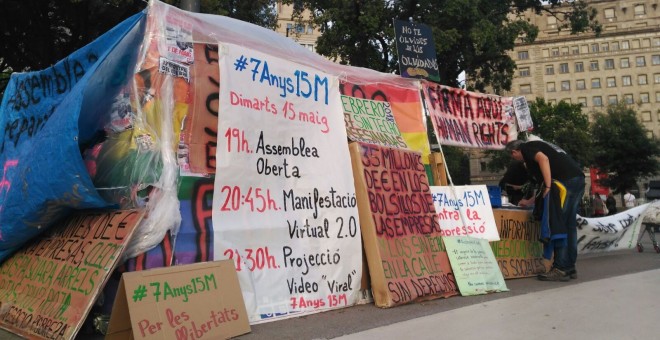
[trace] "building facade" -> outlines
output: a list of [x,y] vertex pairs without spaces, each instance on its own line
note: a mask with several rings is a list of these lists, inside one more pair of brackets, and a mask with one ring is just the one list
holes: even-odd
[[[293,19],[293,13],[294,9],[293,5],[285,5],[280,1],[278,1],[276,7],[277,17],[279,26],[275,31],[281,34],[292,39],[312,51],[315,52],[316,41],[321,34],[319,30],[309,23],[300,23]],[[303,18],[306,19],[310,16],[303,12]]]
[[[517,44],[511,54],[517,66],[511,91],[502,95],[509,96],[525,96],[530,103],[539,97],[551,103],[563,101],[582,105],[585,115],[597,111],[605,111],[607,104],[623,102],[633,105],[650,138],[660,137],[660,9],[658,0],[591,0],[588,5],[597,10],[597,19],[602,25],[603,31],[598,37],[591,33],[572,34],[567,30],[557,30],[560,24],[555,17],[546,14],[538,15],[529,12],[528,20],[539,28],[539,34],[535,42],[530,44]],[[498,174],[487,172],[481,152],[470,152],[471,179],[473,184],[485,183],[490,184],[499,181]]]
[[529,15],[529,20],[539,27],[539,36],[533,44],[518,44],[511,53],[518,67],[511,91],[505,95],[524,95],[530,102],[539,96],[552,103],[563,101],[582,105],[585,113],[604,110],[608,104],[622,102],[634,105],[649,137],[660,137],[660,10],[657,0],[595,0],[588,3],[598,11],[597,19],[604,29],[598,37],[590,33],[572,35],[566,30],[559,31],[557,18],[547,15]]

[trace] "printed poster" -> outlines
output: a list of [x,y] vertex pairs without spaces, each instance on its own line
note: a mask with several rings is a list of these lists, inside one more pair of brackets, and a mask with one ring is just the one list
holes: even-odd
[[251,324],[354,305],[359,297],[362,268],[362,252],[356,199],[337,79],[314,69],[231,44],[222,44],[220,48],[220,92],[218,124],[217,165],[213,202],[214,258],[234,260]]
[[517,119],[518,127],[518,131],[524,132],[525,131],[533,131],[534,127],[530,111],[527,100],[524,96],[513,97],[513,108]]
[[516,140],[518,136],[518,131],[516,125],[516,120],[513,110],[511,97],[502,97],[483,94],[445,86],[421,80],[422,86],[422,94],[425,105],[433,125],[439,144],[483,149],[502,150],[509,141]]
[[499,236],[495,222],[488,192],[486,185],[475,185],[473,186],[431,186],[431,192],[433,197],[433,201],[442,232],[442,237],[455,236],[469,236],[479,238],[483,238],[489,241],[499,241]]

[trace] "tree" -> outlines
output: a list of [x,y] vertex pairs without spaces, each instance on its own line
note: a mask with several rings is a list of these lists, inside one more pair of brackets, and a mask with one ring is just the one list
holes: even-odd
[[[16,72],[45,69],[78,49],[84,46],[122,21],[144,9],[148,3],[142,0],[113,0],[109,1],[93,0],[0,0],[0,27],[3,33],[0,45],[0,94],[4,91],[11,72]],[[199,12],[224,15],[270,28],[277,26],[277,17],[274,11],[276,0],[253,0],[249,1],[227,0],[201,0]],[[170,0],[166,2],[178,7],[180,0]]]
[[[572,104],[562,101],[555,105],[547,102],[541,98],[537,98],[535,101],[530,103],[530,112],[534,125],[534,129],[532,133],[545,141],[555,144],[563,149],[580,164],[585,167],[592,165],[593,156],[591,147],[592,141],[588,117],[582,113],[580,104]],[[488,166],[489,170],[494,171],[502,170],[509,164],[510,156],[500,151],[489,151],[486,153],[489,158]],[[525,140],[528,136],[523,132],[522,136]]]
[[623,193],[627,189],[636,188],[638,179],[654,175],[660,170],[660,164],[657,159],[660,155],[660,144],[655,140],[647,137],[645,129],[638,119],[636,113],[631,107],[624,104],[610,105],[605,113],[595,112],[591,130],[593,138],[593,148],[595,165],[608,174],[608,185],[617,193]]
[[496,92],[510,89],[515,63],[505,52],[513,49],[515,42],[522,36],[522,42],[534,42],[539,29],[521,16],[525,10],[550,13],[558,18],[560,29],[569,29],[573,32],[593,31],[598,33],[601,27],[594,21],[595,11],[587,7],[583,0],[570,1],[562,0],[418,0],[396,1],[368,0],[285,0],[285,4],[294,2],[298,19],[302,20],[302,10],[309,10],[312,23],[321,29],[322,35],[317,42],[317,52],[345,64],[373,69],[383,72],[398,72],[398,61],[396,57],[393,19],[410,20],[428,25],[432,28],[440,73],[441,83],[458,88],[458,75],[465,70],[474,84],[474,89],[483,91],[490,85]]

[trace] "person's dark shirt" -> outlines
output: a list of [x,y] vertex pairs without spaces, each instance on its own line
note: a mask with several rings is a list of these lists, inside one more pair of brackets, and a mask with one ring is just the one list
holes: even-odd
[[546,155],[549,161],[551,174],[552,178],[560,181],[584,175],[579,165],[563,150],[557,146],[543,141],[529,141],[522,144],[520,148],[521,152],[529,173],[533,178],[539,182],[543,182],[543,177],[539,165],[535,160],[535,156],[539,151]]

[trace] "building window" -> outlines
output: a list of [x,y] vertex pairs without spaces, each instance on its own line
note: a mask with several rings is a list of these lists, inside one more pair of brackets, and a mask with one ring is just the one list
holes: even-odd
[[553,65],[546,65],[545,68],[545,73],[546,75],[550,75],[554,74],[554,69]]
[[613,8],[608,8],[604,10],[604,17],[607,19],[614,19],[615,17],[615,9]]
[[660,102],[660,92],[656,92],[655,95],[655,100],[656,102]]
[[586,88],[585,81],[584,79],[578,79],[580,80],[576,80],[576,89],[579,90],[584,90]]
[[552,48],[551,51],[551,55],[554,56],[559,56],[559,48]]
[[641,112],[641,120],[644,122],[651,122],[651,112],[649,111],[644,111],[646,112]]
[[621,49],[626,50],[630,48],[629,43],[629,41],[625,40],[627,41],[622,41],[621,44]]
[[529,59],[529,55],[528,51],[519,51],[518,54],[518,59],[523,60]]
[[596,53],[599,52],[599,45],[597,44],[592,44],[591,47],[591,51],[592,53]]
[[623,68],[629,68],[630,66],[629,62],[629,58],[621,58],[620,63],[620,67]]
[[653,55],[652,58],[652,65],[660,65],[660,55]]
[[634,6],[634,14],[637,15],[642,15],[646,14],[645,9],[645,8],[644,4],[639,4]]
[[636,58],[636,66],[639,67],[644,67],[646,65],[645,62],[645,57],[643,56],[639,56],[637,57]]
[[572,46],[571,49],[571,53],[574,55],[578,55],[579,53],[579,47],[577,46]]
[[648,83],[647,80],[647,75],[645,74],[640,74],[642,75],[638,75],[638,85],[646,85]]
[[654,83],[656,84],[660,84],[660,73],[656,73],[655,75],[654,73]]
[[606,80],[607,86],[608,88],[612,87],[616,87],[616,78],[614,77],[607,77]]
[[601,107],[603,105],[602,98],[601,96],[595,96],[592,98],[593,106],[597,107]]
[[576,62],[575,65],[575,72],[582,72],[584,71],[584,67],[583,62]]
[[569,54],[569,50],[568,47],[562,47],[561,50],[561,54],[563,55],[567,55]]
[[593,89],[597,88],[601,88],[600,78],[593,78],[591,81],[591,88]]
[[587,98],[585,97],[578,97],[578,103],[583,107],[587,107]]
[[619,43],[617,42],[612,42],[611,45],[611,50],[614,51],[618,51],[619,49]]
[[600,50],[606,52],[604,51],[609,51],[609,44],[607,43],[602,43],[600,49]]
[[529,77],[530,75],[530,71],[529,67],[524,67],[519,70],[519,76],[522,77]]
[[622,76],[622,86],[630,86],[632,85],[631,76]]
[[614,60],[612,59],[605,59],[605,63],[604,68],[607,69],[614,69]]
[[599,70],[599,66],[598,61],[591,61],[590,64],[590,71],[595,71]]
[[561,84],[561,90],[564,91],[569,91],[570,89],[570,81],[562,81]]
[[633,96],[632,94],[625,94],[624,97],[624,102],[627,104],[632,104],[634,103]]
[[569,72],[569,68],[568,63],[562,63],[558,66],[560,66],[560,73],[567,73]]
[[649,93],[642,93],[638,94],[640,95],[640,101],[643,103],[649,103]]
[[618,100],[617,95],[612,95],[608,96],[608,104],[613,104],[611,105],[617,104]]
[[571,98],[563,98],[561,101],[566,103],[571,104]]
[[531,92],[531,85],[529,84],[523,84],[525,85],[520,85],[520,93],[523,94],[530,94]]
[[553,82],[548,82],[546,85],[547,92],[553,92],[557,91],[555,89],[555,83]]
[[659,47],[660,45],[660,38],[653,38],[653,46],[655,47]]

